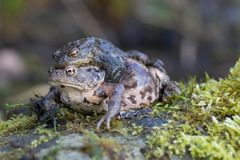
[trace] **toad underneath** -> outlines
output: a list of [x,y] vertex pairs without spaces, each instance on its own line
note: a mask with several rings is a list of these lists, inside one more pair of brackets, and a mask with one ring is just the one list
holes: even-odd
[[[56,65],[49,70],[49,82],[52,86],[48,94],[32,101],[39,120],[42,121],[53,120],[55,126],[55,114],[61,106],[62,107],[67,106],[77,111],[96,112],[105,112],[105,114],[97,123],[98,130],[104,121],[108,129],[110,128],[110,123],[111,119],[120,113],[134,110],[138,110],[142,108],[149,107],[158,100],[165,101],[175,93],[181,93],[175,82],[170,80],[159,60],[151,64],[147,56],[142,53],[136,51],[132,52],[123,52],[123,54],[111,54],[111,49],[122,51],[115,47],[108,41],[103,41],[111,44],[111,48],[104,52],[104,48],[97,51],[101,53],[93,54],[88,46],[97,48],[93,45],[88,45],[87,49],[81,46],[88,40],[87,38],[79,41],[75,41],[75,45],[65,47],[64,53],[59,56]],[[71,57],[67,62],[61,63],[62,59],[68,56]],[[78,56],[73,55],[73,51],[75,54],[77,49]],[[87,57],[87,61],[85,55],[92,55]],[[94,42],[95,38],[91,41]]]

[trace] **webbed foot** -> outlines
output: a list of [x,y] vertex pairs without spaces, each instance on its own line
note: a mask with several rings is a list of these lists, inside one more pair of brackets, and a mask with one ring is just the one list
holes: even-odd
[[125,52],[129,55],[126,57],[134,59],[144,64],[145,65],[149,64],[150,62],[150,60],[147,55],[143,53],[136,50],[132,50]]
[[144,65],[154,67],[165,73],[166,73],[165,69],[164,68],[164,64],[160,59],[154,60],[156,61],[151,61],[147,55],[141,52],[135,50],[131,50],[126,52],[128,55],[127,57],[134,59],[144,64]]
[[106,76],[105,80],[108,82],[113,83],[117,83],[121,81],[124,76],[124,75],[126,68],[125,64],[121,57],[119,56],[114,56],[107,54],[100,54],[96,56],[95,55],[95,60],[97,64],[98,65],[103,69],[106,71]]
[[164,68],[164,63],[159,59],[157,59],[157,60],[147,65],[152,66],[158,69],[164,73],[166,73],[166,70]]
[[161,98],[163,102],[167,102],[168,101],[170,97],[172,97],[173,94],[180,94],[181,92],[179,88],[179,86],[177,82],[173,81],[169,81],[169,83],[164,87],[162,93],[163,91],[162,96],[162,98]]
[[107,116],[109,115],[107,114],[105,115],[98,121],[97,126],[97,130],[99,130],[103,122],[106,121],[106,126],[108,130],[110,130],[110,126],[111,116]]
[[43,97],[39,97],[35,99],[31,99],[31,106],[33,106],[33,109],[34,111],[37,115],[39,122],[44,123],[48,123],[56,129],[56,116],[55,116],[59,109],[59,105],[55,103],[46,103],[45,98]]

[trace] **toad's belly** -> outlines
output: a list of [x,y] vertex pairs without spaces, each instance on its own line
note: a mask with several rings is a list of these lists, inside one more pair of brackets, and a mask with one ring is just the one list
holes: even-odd
[[103,98],[92,96],[90,96],[94,94],[90,93],[82,93],[72,90],[74,91],[66,92],[62,92],[60,97],[62,102],[70,107],[76,111],[83,112],[81,111],[90,112],[94,112],[94,111],[99,113],[100,112],[107,111],[108,108],[107,103],[108,99],[106,97],[105,99]]
[[96,105],[94,104],[84,103],[85,102],[79,103],[73,103],[71,106],[71,108],[75,110],[75,111],[82,112],[88,112],[86,113],[97,112],[97,113],[106,112],[108,109],[108,107],[106,103],[106,100],[105,100],[100,104]]

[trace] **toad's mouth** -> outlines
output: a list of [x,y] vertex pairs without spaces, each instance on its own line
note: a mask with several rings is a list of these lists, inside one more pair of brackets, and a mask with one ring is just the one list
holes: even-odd
[[49,82],[50,85],[60,87],[61,89],[70,88],[76,89],[80,91],[84,91],[85,90],[84,87],[74,85],[74,84],[67,83],[57,82]]

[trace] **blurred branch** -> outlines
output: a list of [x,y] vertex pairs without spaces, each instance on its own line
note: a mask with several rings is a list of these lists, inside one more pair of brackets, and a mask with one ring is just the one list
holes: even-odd
[[103,38],[107,37],[106,36],[102,28],[99,23],[96,19],[91,13],[87,7],[82,0],[60,0],[61,2],[65,7],[71,16],[72,16],[76,23],[79,27],[84,32],[90,35],[97,36]]

